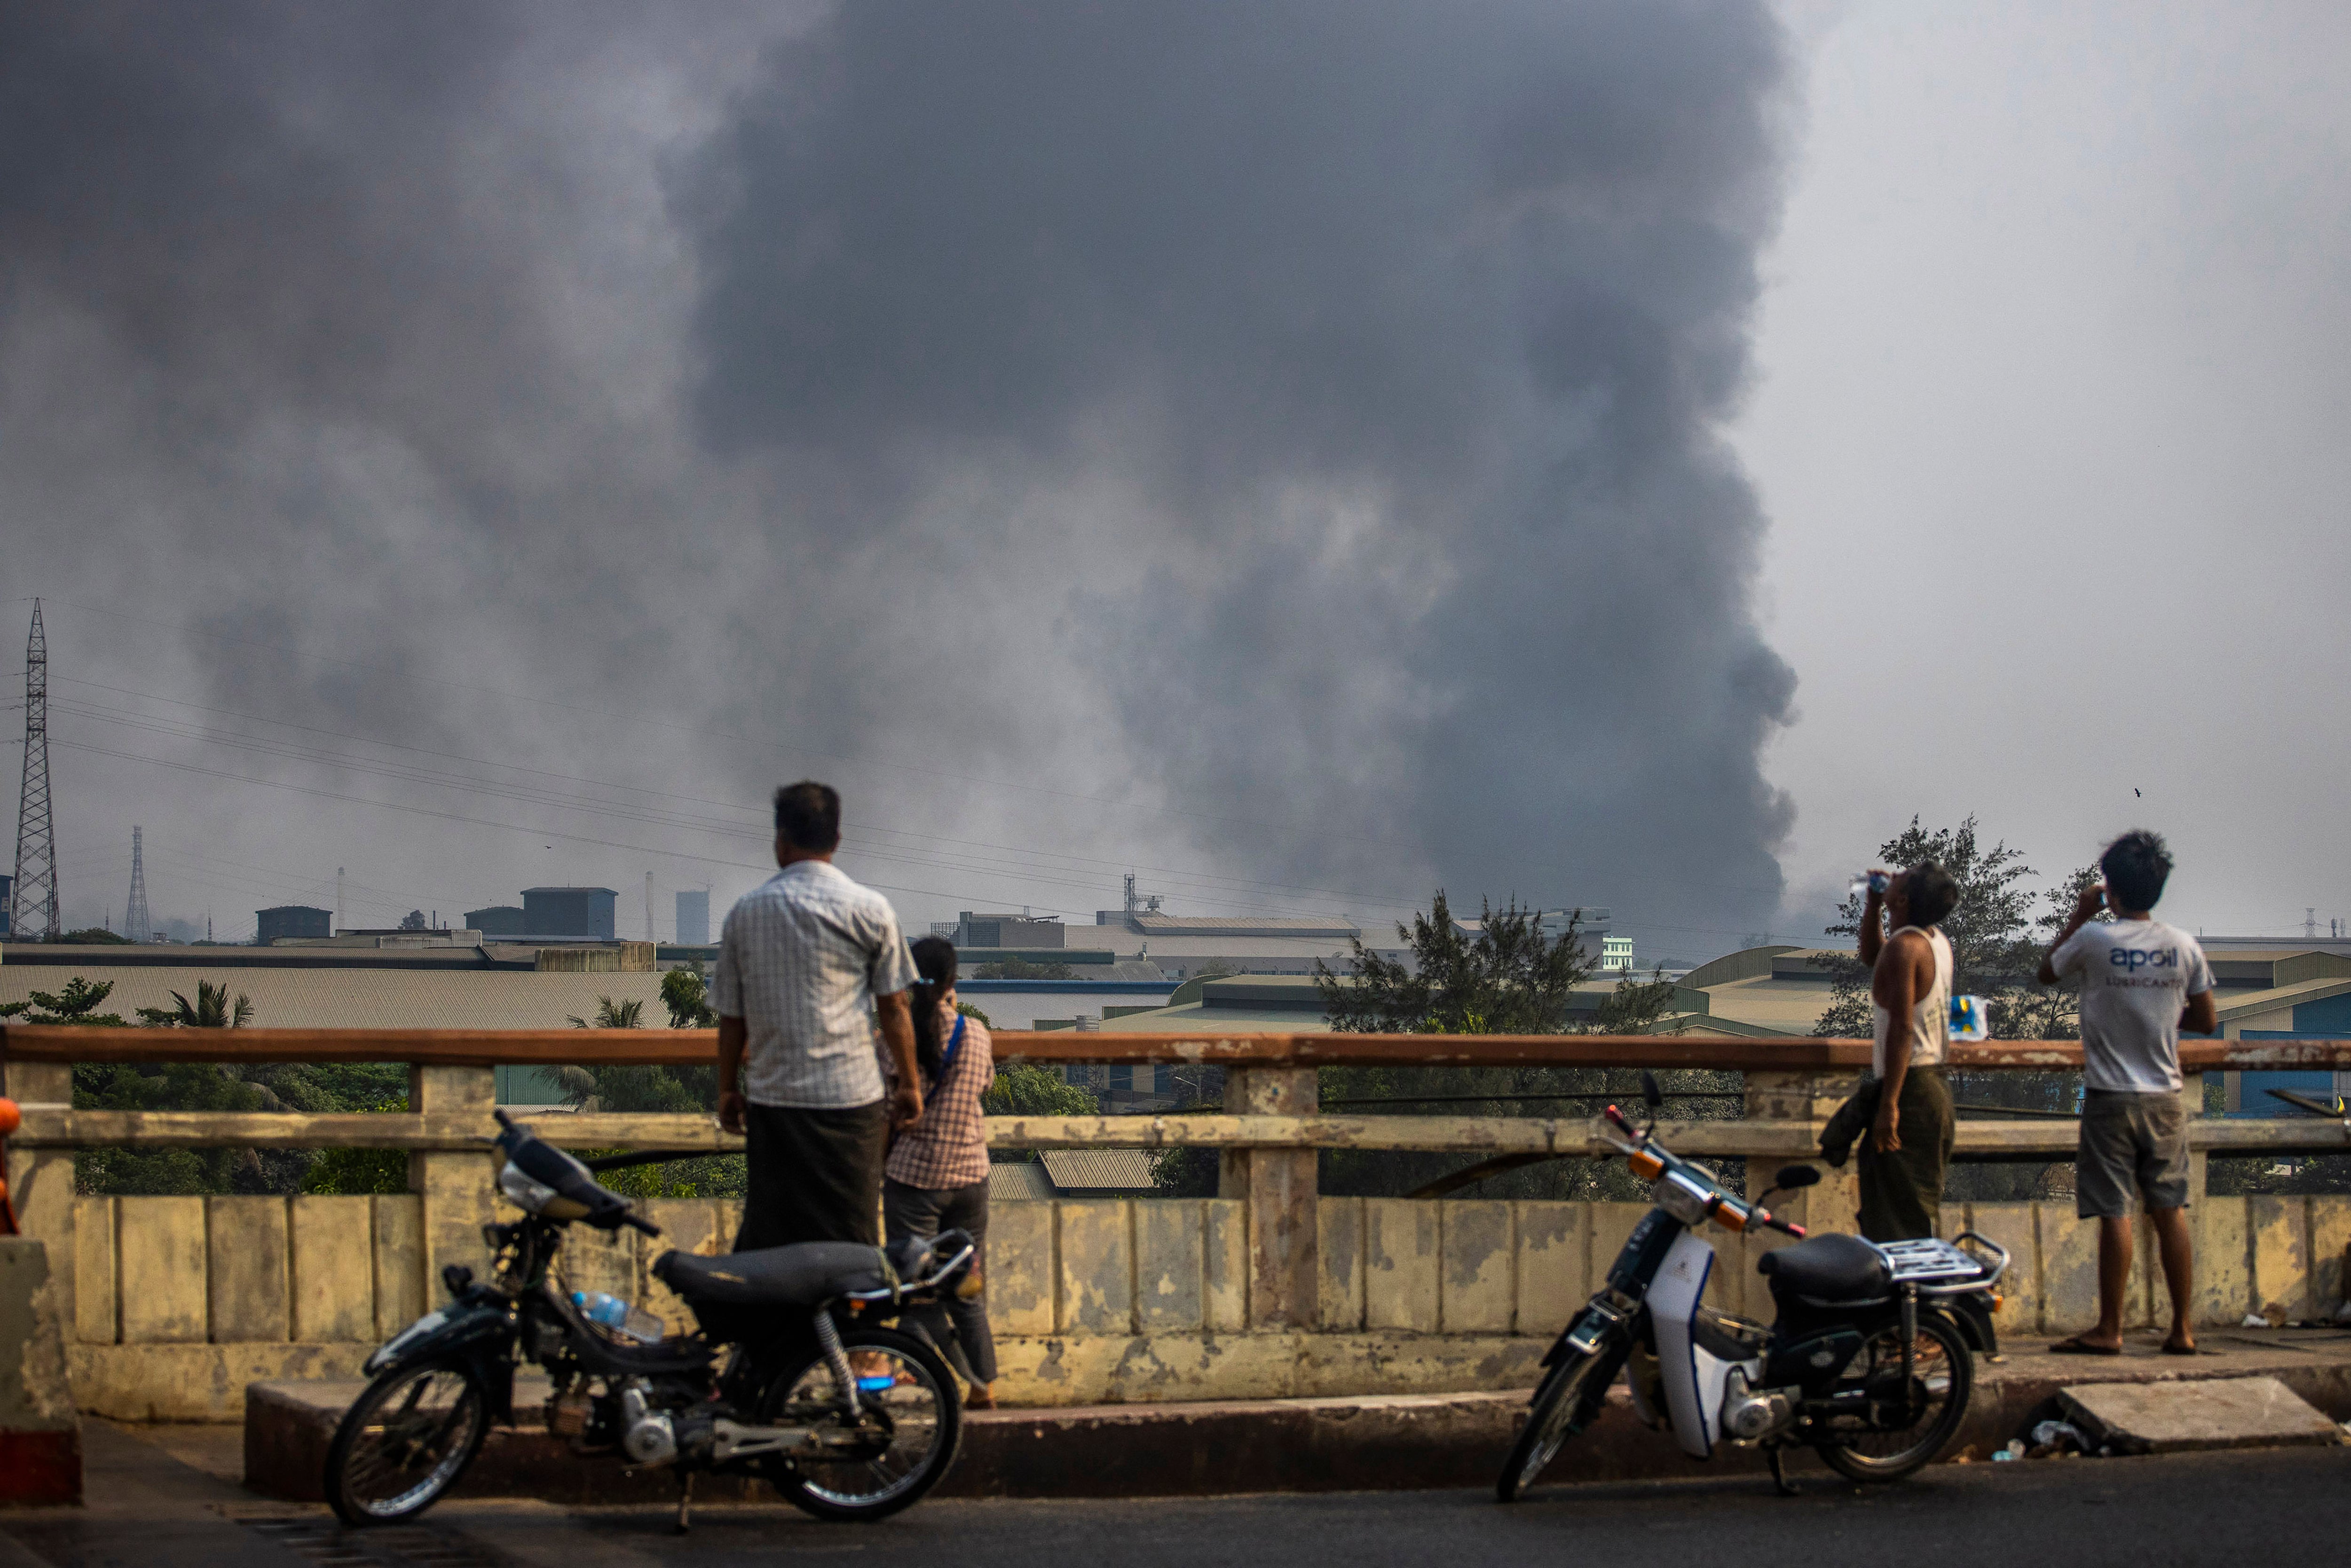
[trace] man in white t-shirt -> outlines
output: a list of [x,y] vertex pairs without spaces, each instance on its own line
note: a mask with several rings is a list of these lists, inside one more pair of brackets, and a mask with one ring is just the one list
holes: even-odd
[[[2078,975],[2085,1088],[2077,1155],[2077,1215],[2100,1221],[2098,1325],[2052,1346],[2057,1354],[2120,1355],[2123,1308],[2132,1256],[2130,1206],[2134,1189],[2143,1197],[2174,1309],[2165,1354],[2197,1354],[2189,1321],[2193,1253],[2184,1213],[2189,1168],[2178,1043],[2182,1028],[2208,1034],[2218,1027],[2210,966],[2193,936],[2151,917],[2174,863],[2159,834],[2134,830],[2110,844],[2099,860],[2104,883],[2086,888],[2038,972],[2043,985]],[[2113,918],[2095,919],[2103,905]]]

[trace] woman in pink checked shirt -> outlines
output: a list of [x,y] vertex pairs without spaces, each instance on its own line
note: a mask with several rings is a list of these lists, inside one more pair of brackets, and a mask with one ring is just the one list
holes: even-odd
[[952,943],[934,935],[914,941],[911,949],[919,977],[910,998],[918,1068],[923,1076],[923,1116],[895,1136],[884,1166],[883,1210],[887,1237],[928,1239],[948,1228],[963,1228],[974,1237],[979,1256],[964,1289],[946,1308],[955,1333],[942,1348],[954,1370],[967,1382],[967,1406],[990,1408],[997,1361],[983,1294],[988,1167],[980,1097],[994,1080],[991,1043],[984,1023],[956,1010],[957,954]]

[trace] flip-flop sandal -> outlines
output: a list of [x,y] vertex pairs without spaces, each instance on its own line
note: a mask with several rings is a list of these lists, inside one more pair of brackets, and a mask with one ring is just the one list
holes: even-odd
[[2175,1356],[2197,1356],[2210,1354],[2199,1345],[2189,1345],[2182,1346],[2166,1343],[2160,1348],[2161,1354]]
[[2054,1343],[2048,1347],[2050,1354],[2115,1357],[2122,1356],[2123,1351],[2119,1345],[2111,1347],[2096,1345],[2086,1342],[2082,1336],[2076,1335]]

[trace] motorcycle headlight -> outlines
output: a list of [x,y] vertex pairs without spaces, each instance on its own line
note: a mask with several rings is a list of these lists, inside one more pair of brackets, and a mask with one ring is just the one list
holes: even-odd
[[528,1176],[509,1161],[503,1167],[497,1180],[501,1193],[518,1207],[534,1215],[542,1214],[559,1196],[554,1189]]
[[1652,1201],[1686,1225],[1695,1226],[1702,1222],[1708,1215],[1711,1195],[1669,1175],[1654,1185],[1651,1193]]

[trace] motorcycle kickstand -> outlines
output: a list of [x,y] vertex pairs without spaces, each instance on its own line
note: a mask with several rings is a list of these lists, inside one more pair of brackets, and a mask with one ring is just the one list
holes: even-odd
[[1801,1496],[1800,1488],[1787,1478],[1784,1466],[1784,1448],[1774,1445],[1767,1450],[1770,1468],[1777,1495],[1783,1497]]
[[693,1494],[695,1473],[689,1470],[681,1473],[681,1489],[674,1531],[677,1536],[690,1533],[690,1509]]

